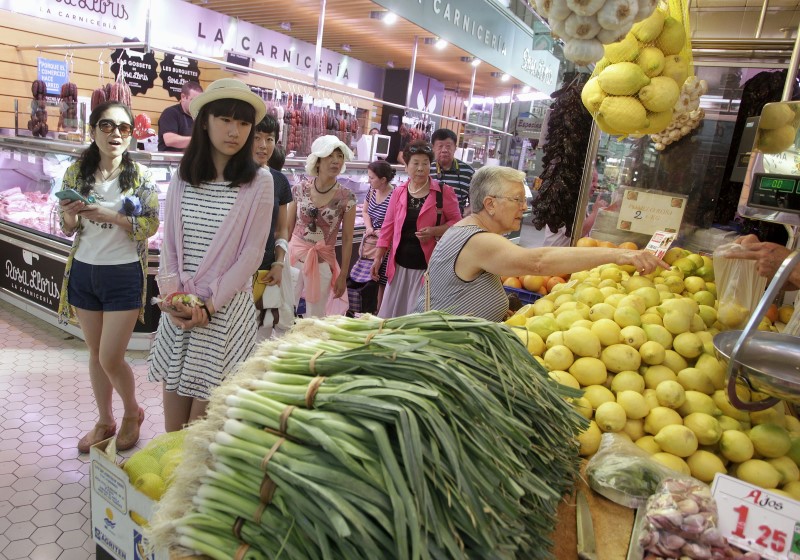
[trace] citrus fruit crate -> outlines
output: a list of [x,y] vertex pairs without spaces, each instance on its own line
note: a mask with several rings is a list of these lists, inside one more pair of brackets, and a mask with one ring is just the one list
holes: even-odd
[[519,298],[520,301],[523,305],[532,303],[542,297],[541,294],[511,287],[505,286],[503,287],[508,295],[514,295]]

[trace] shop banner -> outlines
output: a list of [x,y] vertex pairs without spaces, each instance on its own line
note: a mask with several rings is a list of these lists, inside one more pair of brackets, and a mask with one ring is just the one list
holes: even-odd
[[[145,53],[143,48],[133,48],[129,49],[116,49],[111,56],[112,63],[110,67],[116,79],[121,71],[125,81],[130,88],[132,95],[144,94],[152,87],[157,76],[157,64],[153,51]],[[129,39],[125,37],[125,42],[138,42],[137,38]]]
[[64,274],[65,266],[63,262],[18,246],[0,236],[0,254],[4,255],[3,268],[0,278],[0,287],[23,298],[55,312],[58,310],[60,289]]
[[66,61],[62,60],[54,60],[38,57],[37,79],[42,80],[46,83],[48,94],[58,96],[62,85],[68,82],[68,65]]
[[[493,3],[487,0],[373,0],[377,3],[398,15],[457,46],[498,69],[545,93],[551,93],[556,90],[557,70],[551,84],[547,79],[542,79],[525,67],[535,66],[542,57],[535,53],[547,51],[533,51],[534,41],[534,31],[500,9]],[[526,50],[528,63],[524,57]]]
[[119,36],[144,36],[146,24],[148,2],[143,0],[0,0],[0,9],[45,19],[51,21]]

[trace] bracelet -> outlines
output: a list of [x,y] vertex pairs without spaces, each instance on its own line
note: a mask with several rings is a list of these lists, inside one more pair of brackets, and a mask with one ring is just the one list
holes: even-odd
[[204,310],[208,318],[209,323],[210,322],[212,318],[212,315],[210,311],[206,305],[204,304],[203,303],[200,307]]
[[277,262],[273,262],[270,266],[270,270],[272,267],[279,266],[284,266],[284,262],[279,261],[275,261]]

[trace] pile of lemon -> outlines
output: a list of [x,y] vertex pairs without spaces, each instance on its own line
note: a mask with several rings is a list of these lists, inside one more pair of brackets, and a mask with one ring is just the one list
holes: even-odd
[[[551,293],[520,310],[506,322],[559,383],[584,390],[584,396],[573,401],[578,411],[591,421],[589,428],[578,437],[583,457],[596,453],[603,432],[622,432],[661,464],[709,483],[717,472],[730,474],[752,483],[800,499],[800,422],[786,411],[783,402],[765,411],[749,413],[734,408],[726,395],[726,367],[716,358],[712,336],[726,327],[718,320],[712,259],[675,247],[664,257],[672,268],[641,276],[631,267],[611,264],[573,274],[569,283],[556,285]],[[767,397],[738,386],[737,392],[741,401],[761,400]]]

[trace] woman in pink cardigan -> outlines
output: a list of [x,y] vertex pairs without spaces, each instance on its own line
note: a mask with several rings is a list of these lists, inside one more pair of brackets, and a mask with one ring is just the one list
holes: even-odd
[[378,251],[371,272],[372,279],[378,281],[380,264],[388,250],[389,254],[387,272],[388,281],[378,315],[383,318],[397,317],[414,312],[417,300],[423,286],[423,276],[437,240],[452,225],[461,219],[457,198],[452,188],[431,178],[429,170],[434,156],[430,145],[424,141],[416,141],[407,145],[403,152],[409,181],[399,186],[393,191],[377,245]]

